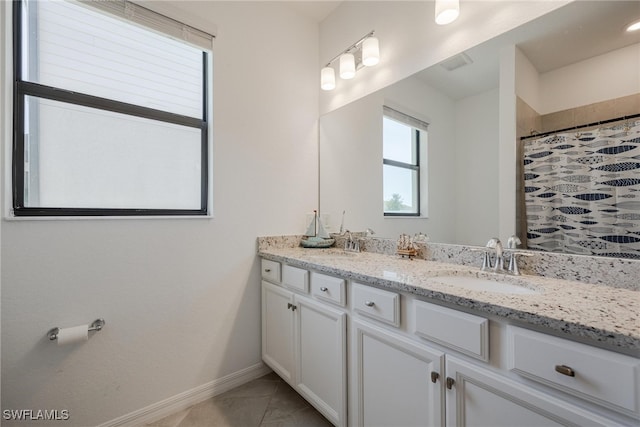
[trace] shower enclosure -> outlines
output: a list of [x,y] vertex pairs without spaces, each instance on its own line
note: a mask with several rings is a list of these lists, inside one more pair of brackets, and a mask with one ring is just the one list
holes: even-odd
[[631,259],[640,259],[640,115],[602,122],[536,136],[523,138],[523,161],[524,195],[526,218],[527,245],[528,249],[577,254],[607,256]]

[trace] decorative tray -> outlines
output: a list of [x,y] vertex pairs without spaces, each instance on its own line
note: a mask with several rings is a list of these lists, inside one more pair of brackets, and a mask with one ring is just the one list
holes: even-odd
[[331,247],[335,243],[335,239],[329,238],[331,239],[326,239],[315,237],[309,237],[309,238],[301,240],[301,246],[307,248],[326,248]]

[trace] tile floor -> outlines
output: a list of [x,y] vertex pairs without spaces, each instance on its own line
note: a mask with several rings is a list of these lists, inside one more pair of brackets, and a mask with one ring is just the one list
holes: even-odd
[[205,401],[146,426],[151,427],[274,427],[329,427],[333,425],[328,421],[278,376],[274,372]]

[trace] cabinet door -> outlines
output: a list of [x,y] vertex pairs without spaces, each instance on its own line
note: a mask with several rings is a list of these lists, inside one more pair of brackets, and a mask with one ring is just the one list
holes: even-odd
[[[444,390],[442,378],[444,358],[443,353],[410,341],[405,338],[369,324],[353,319],[351,332],[350,409],[350,424],[356,426],[393,426],[397,427],[416,426],[444,426]],[[432,379],[432,373],[438,377]]]
[[319,303],[307,298],[297,296],[295,304],[296,308],[296,330],[297,390],[328,419],[337,426],[346,426],[346,313],[329,307],[325,304]]
[[447,385],[446,408],[447,426],[465,426],[520,427],[565,426],[569,425],[580,426],[610,426],[616,423],[585,410],[516,382],[476,365],[448,356],[446,364],[447,380],[454,380],[451,388]]
[[294,383],[294,351],[293,342],[294,338],[293,329],[294,321],[293,296],[291,292],[262,280],[262,357],[264,362],[293,387]]

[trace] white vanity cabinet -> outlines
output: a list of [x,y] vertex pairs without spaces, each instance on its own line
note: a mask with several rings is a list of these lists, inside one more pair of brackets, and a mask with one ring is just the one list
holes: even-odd
[[[446,350],[443,357],[446,361],[440,383],[446,388],[445,407],[446,426],[475,426],[479,427],[492,426],[557,426],[564,425],[597,426],[612,425],[611,421],[564,401],[558,399],[505,376],[506,371],[499,369],[491,369],[489,350],[489,320],[483,317],[422,301],[413,301],[414,334],[453,351]],[[534,354],[533,358],[541,358],[534,348],[529,348],[530,355]],[[494,346],[498,353],[508,350]],[[499,325],[495,325],[494,332],[503,328]],[[464,355],[472,359],[468,361],[458,354]]]
[[554,426],[610,426],[618,424],[593,413],[507,378],[497,373],[447,354],[446,361],[446,415],[446,426],[484,427],[488,426],[497,427],[529,426],[533,427]]
[[507,326],[508,369],[521,376],[585,400],[590,401],[636,418],[640,418],[640,359],[570,341],[514,326]]
[[350,426],[444,426],[444,414],[443,410],[444,396],[443,389],[439,380],[444,367],[444,354],[367,322],[353,320],[351,324],[350,373]]
[[[346,313],[342,310],[300,294],[276,284],[262,280],[262,359],[269,366],[321,412],[329,421],[338,426],[346,426],[347,359],[346,332]],[[298,268],[282,265],[283,282],[289,277],[288,288],[308,291],[309,272],[304,273]]]
[[268,365],[282,378],[293,387],[295,381],[294,372],[294,313],[291,309],[295,303],[292,292],[262,280],[262,359]]
[[262,359],[333,423],[339,426],[479,426],[640,426],[640,359],[515,326],[500,318],[485,316],[422,300],[414,295],[285,265],[263,264],[262,299]]

